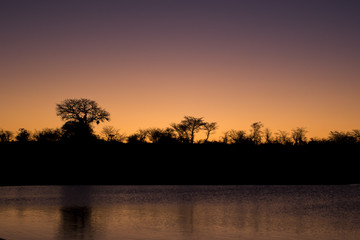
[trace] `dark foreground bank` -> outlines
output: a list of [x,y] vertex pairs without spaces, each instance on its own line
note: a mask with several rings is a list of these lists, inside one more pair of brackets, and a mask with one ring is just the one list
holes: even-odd
[[34,142],[24,144],[14,143],[0,144],[1,156],[1,168],[0,185],[67,184],[353,184],[360,183],[360,178],[358,173],[359,145],[347,145],[325,144],[297,146],[271,145],[234,145],[214,144],[192,145],[121,144],[117,143],[69,144],[54,143],[50,144],[43,144]]

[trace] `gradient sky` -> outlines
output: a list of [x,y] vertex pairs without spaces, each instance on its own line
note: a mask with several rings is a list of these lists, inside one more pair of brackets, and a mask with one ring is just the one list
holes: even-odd
[[103,0],[72,1],[2,0],[0,7],[0,128],[16,132],[21,127],[31,130],[60,127],[64,123],[56,116],[55,105],[67,98],[88,98],[96,101],[111,113],[111,121],[100,125],[97,130],[108,124],[128,134],[133,133],[140,128],[157,127],[168,127],[171,122],[180,122],[185,114],[203,118],[208,121],[216,121],[220,127],[217,131],[217,136],[230,129],[248,130],[253,122],[260,121],[274,132],[281,130],[289,131],[297,127],[307,127],[308,136],[327,137],[331,130],[349,131],[360,127],[360,1],[280,0],[203,0],[131,0],[127,1]]

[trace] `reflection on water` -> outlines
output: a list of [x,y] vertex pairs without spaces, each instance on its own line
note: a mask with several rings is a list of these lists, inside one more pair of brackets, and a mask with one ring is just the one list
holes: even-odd
[[88,239],[92,240],[139,239],[190,240],[194,239],[207,240],[219,239],[266,240],[279,239],[312,240],[339,239],[356,240],[360,234],[360,186],[354,186],[38,186],[26,187],[0,187],[0,238],[8,239],[39,240],[45,239],[64,240]]
[[92,239],[91,211],[91,207],[62,207],[60,210],[61,219],[59,225],[59,238],[64,240],[71,239]]
[[93,239],[92,233],[93,233],[92,229],[91,216],[92,212],[91,201],[91,186],[65,186],[61,188],[61,199],[60,216],[59,231],[58,235],[60,240],[77,239]]

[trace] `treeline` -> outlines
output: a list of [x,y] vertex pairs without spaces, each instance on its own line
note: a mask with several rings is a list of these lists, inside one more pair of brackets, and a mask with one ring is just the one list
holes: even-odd
[[[0,129],[0,142],[69,142],[73,143],[104,142],[135,144],[144,144],[148,143],[157,144],[203,144],[216,143],[220,144],[253,145],[273,144],[282,145],[302,145],[316,143],[329,143],[356,144],[360,143],[360,130],[353,130],[349,132],[339,131],[331,131],[327,139],[312,138],[308,139],[306,135],[308,131],[302,127],[295,128],[290,132],[280,130],[276,132],[271,131],[269,128],[265,128],[261,122],[256,122],[250,125],[250,131],[232,129],[224,133],[216,140],[211,140],[211,137],[219,127],[217,122],[211,122],[205,121],[203,117],[184,116],[184,119],[178,123],[171,123],[167,128],[154,128],[140,129],[133,134],[127,135],[112,126],[104,126],[100,134],[95,134],[94,129],[94,124],[98,124],[105,121],[110,121],[110,113],[98,106],[96,102],[92,100],[82,98],[80,99],[67,99],[56,105],[56,115],[66,122],[62,127],[54,129],[46,128],[41,130],[37,130],[33,133],[26,129],[20,128],[16,133],[6,130]],[[203,137],[199,140],[200,132]]]
[[104,126],[100,134],[95,134],[93,125],[110,120],[110,114],[97,106],[96,102],[86,99],[68,99],[57,105],[56,112],[65,122],[60,128],[53,129],[47,128],[33,132],[21,127],[16,133],[0,129],[0,147],[2,168],[6,170],[0,174],[0,185],[45,184],[180,184],[186,183],[197,184],[302,184],[306,183],[319,184],[360,183],[357,171],[357,157],[360,146],[360,130],[354,130],[349,132],[331,131],[326,139],[308,139],[306,129],[302,127],[293,128],[290,132],[284,131],[273,132],[260,122],[256,122],[250,125],[248,130],[228,130],[215,140],[213,135],[218,129],[218,123],[205,121],[202,117],[185,116],[180,122],[170,124],[165,128],[152,128],[140,129],[134,133],[126,135],[114,127]]
[[81,124],[69,122],[60,128],[46,128],[32,132],[21,127],[16,133],[6,130],[0,129],[0,143],[15,142],[23,143],[28,142],[38,142],[42,143],[61,142],[73,143],[78,142],[105,142],[131,144],[219,144],[252,145],[269,145],[273,144],[280,145],[295,145],[335,143],[338,144],[360,144],[360,130],[355,129],[351,131],[330,131],[328,138],[309,138],[306,136],[308,132],[305,128],[301,127],[294,128],[289,132],[281,130],[274,132],[267,128],[265,128],[261,122],[257,122],[250,125],[250,131],[232,129],[223,133],[218,139],[212,140],[209,138],[215,132],[218,127],[217,122],[206,122],[201,118],[197,118],[189,116],[185,116],[183,121],[179,123],[172,123],[168,128],[152,128],[140,129],[133,134],[127,135],[112,126],[104,126],[100,134],[95,134],[92,126],[81,126]]

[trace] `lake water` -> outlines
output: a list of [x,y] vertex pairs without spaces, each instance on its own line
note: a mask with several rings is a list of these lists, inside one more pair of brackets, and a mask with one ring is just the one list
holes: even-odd
[[0,187],[0,238],[8,240],[71,240],[75,239],[98,240],[141,240],[145,239],[168,240],[233,240],[343,240],[358,240],[360,235],[360,185],[350,186],[22,186]]

